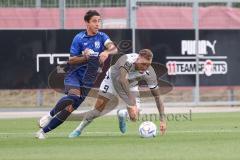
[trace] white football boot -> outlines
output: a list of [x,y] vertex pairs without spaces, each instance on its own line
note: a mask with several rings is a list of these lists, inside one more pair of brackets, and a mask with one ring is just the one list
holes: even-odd
[[35,137],[39,139],[45,139],[46,138],[45,134],[41,128],[36,134]]

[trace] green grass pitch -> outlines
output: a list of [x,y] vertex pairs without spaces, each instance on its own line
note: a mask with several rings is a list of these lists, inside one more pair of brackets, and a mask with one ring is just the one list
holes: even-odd
[[[207,113],[192,114],[192,121],[184,119],[177,121],[168,121],[168,131],[166,135],[148,139],[140,138],[137,131],[140,122],[134,123],[128,121],[128,132],[124,135],[120,134],[118,130],[117,117],[103,117],[96,120],[85,131],[80,138],[72,139],[67,138],[68,134],[76,127],[79,122],[67,122],[49,134],[47,140],[39,140],[34,138],[34,132],[38,130],[37,123],[37,119],[4,119],[0,120],[0,160],[76,160],[80,159],[89,160],[134,160],[138,159],[145,160],[161,159],[166,160],[221,160],[240,159],[240,112],[236,113]],[[155,121],[156,125],[159,122]]]

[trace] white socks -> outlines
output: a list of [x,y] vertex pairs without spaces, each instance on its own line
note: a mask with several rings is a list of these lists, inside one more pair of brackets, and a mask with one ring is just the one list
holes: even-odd
[[93,121],[93,119],[97,118],[98,117],[99,117],[101,112],[96,109],[92,109],[94,110],[89,111],[86,115],[83,120],[75,130],[78,131],[82,132],[83,129]]
[[128,114],[128,113],[127,109],[121,109],[118,111],[118,115],[122,117],[125,117],[126,118]]
[[93,121],[91,121],[83,120],[75,130],[78,131],[82,132],[83,129]]

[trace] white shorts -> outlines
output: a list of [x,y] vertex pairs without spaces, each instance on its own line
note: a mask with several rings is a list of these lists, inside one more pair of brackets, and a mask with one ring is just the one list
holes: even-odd
[[[111,76],[108,76],[108,72],[105,77],[100,86],[99,92],[98,94],[109,99],[110,99],[114,96],[118,97],[119,95],[115,89],[115,87],[113,85],[112,81]],[[131,87],[130,90],[131,91],[135,94],[132,94],[135,96],[136,104],[137,108],[140,108],[140,103],[141,101],[139,93],[138,86],[134,86],[136,87]],[[126,102],[126,100],[125,98],[121,98],[124,99],[122,100]],[[128,108],[130,106],[126,103],[127,105]]]

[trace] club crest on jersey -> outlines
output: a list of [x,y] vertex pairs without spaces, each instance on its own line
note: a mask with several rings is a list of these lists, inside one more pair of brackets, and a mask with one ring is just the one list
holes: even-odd
[[96,49],[100,48],[100,42],[99,41],[95,41],[94,45],[95,43],[95,48],[98,48]]

